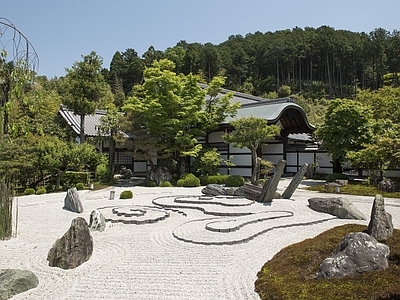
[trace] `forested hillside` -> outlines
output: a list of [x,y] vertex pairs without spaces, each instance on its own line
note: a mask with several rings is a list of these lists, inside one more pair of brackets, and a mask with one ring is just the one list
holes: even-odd
[[239,35],[232,35],[225,41],[217,45],[209,43],[204,44],[181,41],[164,51],[156,50],[152,46],[141,56],[132,48],[116,52],[108,69],[103,69],[103,74],[113,88],[123,88],[125,94],[129,94],[133,85],[143,82],[143,70],[155,60],[165,58],[173,61],[176,65],[175,73],[190,74],[188,73],[202,74],[204,81],[210,81],[213,76],[222,75],[227,77],[225,88],[271,98],[278,93],[282,86],[289,86],[292,93],[313,99],[354,98],[358,88],[375,90],[385,85],[399,86],[400,58],[400,32],[396,30],[392,32],[379,28],[369,33],[339,30],[326,26],[316,28],[296,28],[273,32],[260,32],[250,33],[245,36]]

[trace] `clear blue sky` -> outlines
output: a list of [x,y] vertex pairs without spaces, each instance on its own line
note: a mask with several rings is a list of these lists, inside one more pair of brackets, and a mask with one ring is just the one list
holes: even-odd
[[400,30],[399,16],[400,8],[400,0],[377,1],[373,0],[288,0],[284,1],[256,0],[204,0],[200,1],[182,0],[72,0],[3,0],[1,6],[0,17],[9,19],[31,42],[39,56],[39,66],[38,73],[49,78],[65,76],[65,68],[71,67],[74,62],[81,60],[81,56],[96,51],[103,59],[103,67],[107,68],[115,52],[133,48],[141,55],[152,45],[158,50],[164,51],[168,47],[173,47],[180,41],[218,44],[226,40],[231,35],[291,29],[295,27],[318,27],[325,25],[338,29],[369,33],[376,28],[383,28],[391,32],[395,29]]

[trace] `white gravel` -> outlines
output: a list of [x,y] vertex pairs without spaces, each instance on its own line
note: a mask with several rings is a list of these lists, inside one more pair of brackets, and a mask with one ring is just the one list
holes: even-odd
[[[208,215],[197,209],[180,208],[181,213],[170,211],[170,217],[156,223],[136,225],[132,224],[108,223],[105,232],[92,232],[94,247],[92,257],[76,269],[66,270],[48,266],[47,255],[54,242],[66,232],[74,218],[80,216],[88,221],[92,209],[113,205],[153,206],[152,200],[162,196],[185,195],[201,195],[201,188],[148,188],[136,186],[114,188],[116,200],[108,200],[110,190],[79,192],[85,212],[79,215],[62,209],[65,193],[18,197],[18,236],[6,241],[0,241],[0,269],[10,268],[31,270],[39,277],[39,286],[16,296],[12,299],[211,299],[260,299],[253,289],[257,273],[268,260],[284,247],[314,236],[332,227],[356,221],[337,219],[330,215],[312,211],[308,206],[307,198],[325,195],[298,189],[290,200],[276,199],[269,205],[257,204],[251,208],[261,212],[258,223],[250,218],[231,218]],[[373,197],[345,196],[369,219],[358,223],[368,225]],[[392,214],[394,227],[400,229],[400,199],[386,199],[386,211]],[[119,194],[126,189],[132,190],[135,198],[127,200],[118,200]],[[281,179],[278,192],[282,193],[291,179]],[[311,184],[311,181],[303,181],[301,186]],[[225,232],[228,226],[232,226],[232,232]],[[206,226],[215,230],[206,231]],[[243,210],[250,209],[243,205]],[[236,243],[242,239],[246,242]]]

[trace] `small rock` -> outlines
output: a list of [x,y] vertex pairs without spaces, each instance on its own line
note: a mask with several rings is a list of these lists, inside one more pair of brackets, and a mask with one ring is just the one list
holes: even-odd
[[384,241],[390,238],[393,234],[393,227],[392,218],[391,214],[387,213],[385,210],[384,197],[378,194],[375,198],[372,209],[370,222],[368,228],[368,233],[372,236],[379,241]]
[[226,193],[223,187],[217,184],[208,184],[207,186],[203,188],[201,192],[206,195],[216,196],[225,195]]
[[79,197],[79,195],[76,188],[70,188],[72,189],[68,189],[66,196],[64,200],[64,209],[68,210],[72,212],[81,213],[83,212],[83,207]]
[[106,222],[104,217],[99,210],[93,210],[90,216],[89,229],[93,231],[98,231],[102,232],[104,231],[106,226]]

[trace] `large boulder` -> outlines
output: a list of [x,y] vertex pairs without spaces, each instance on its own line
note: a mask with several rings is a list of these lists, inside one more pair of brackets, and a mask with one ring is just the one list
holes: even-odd
[[78,217],[73,220],[69,229],[61,238],[57,240],[49,251],[47,259],[49,262],[49,266],[53,267],[57,267],[65,269],[70,269],[75,268],[85,262],[91,257],[93,250],[93,241],[86,221],[84,218]]
[[375,198],[374,201],[371,214],[371,217],[368,228],[368,233],[372,236],[379,241],[385,241],[393,235],[393,227],[392,218],[391,214],[390,214],[385,211],[385,207],[384,200],[383,196],[378,194]]
[[66,196],[64,200],[64,209],[68,210],[72,212],[81,213],[83,212],[83,207],[79,197],[79,195],[76,188],[71,188],[69,189],[68,190]]
[[388,258],[390,251],[388,246],[378,242],[373,237],[368,234],[360,232],[355,233],[353,232],[345,236],[341,241],[330,257],[325,259],[320,266],[316,276],[318,278],[341,278],[345,276],[359,274],[367,272],[382,270],[386,269],[388,266]]
[[172,175],[168,169],[164,167],[160,167],[155,170],[156,171],[151,171],[148,176],[148,180],[154,181],[158,185],[163,181],[171,181],[173,177],[172,176]]
[[8,299],[18,294],[38,286],[39,281],[36,275],[30,271],[26,270],[12,269],[0,269],[0,299]]
[[216,184],[208,184],[207,186],[203,188],[201,192],[206,195],[216,196],[225,195],[226,193],[225,189],[220,185]]
[[346,198],[340,197],[330,197],[328,198],[312,198],[308,199],[309,205],[312,209],[317,211],[331,214],[336,216],[341,219],[346,219],[367,220],[363,213],[358,210],[352,203],[351,201]]
[[92,231],[98,231],[102,232],[105,230],[106,224],[105,218],[102,213],[98,210],[96,209],[91,212],[89,224],[89,229]]

